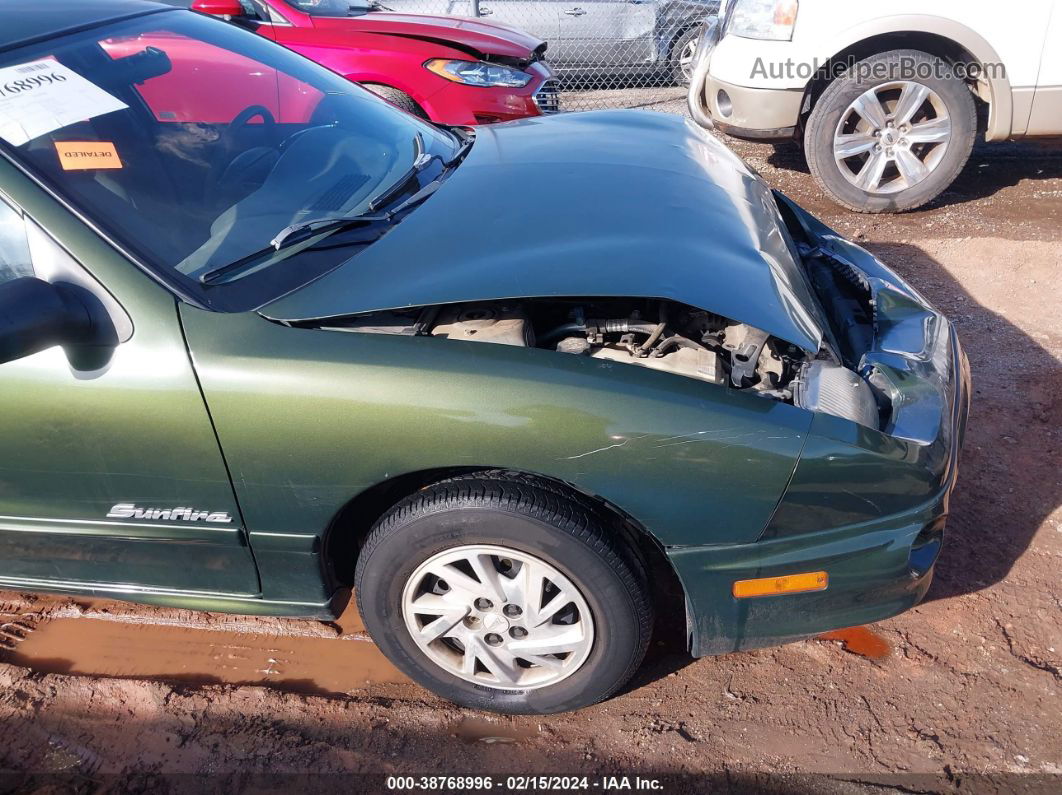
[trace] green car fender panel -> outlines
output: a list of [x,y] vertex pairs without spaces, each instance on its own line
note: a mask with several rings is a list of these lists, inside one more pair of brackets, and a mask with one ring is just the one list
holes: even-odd
[[539,350],[423,337],[404,337],[290,328],[255,315],[210,313],[181,305],[181,313],[192,355],[234,482],[262,574],[264,592],[274,598],[294,598],[293,594],[269,594],[275,580],[293,588],[297,561],[311,567],[322,535],[351,498],[383,481],[412,472],[460,467],[506,468],[548,476],[610,502],[648,530],[665,547],[752,542],[762,533],[795,468],[812,414],[787,405],[664,373]]

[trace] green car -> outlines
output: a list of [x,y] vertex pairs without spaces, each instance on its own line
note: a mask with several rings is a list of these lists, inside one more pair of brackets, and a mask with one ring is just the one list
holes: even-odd
[[353,586],[366,626],[387,657],[416,681],[459,704],[510,713],[548,713],[586,706],[621,689],[642,662],[656,617],[684,614],[689,650],[697,656],[775,644],[899,614],[926,594],[941,544],[970,397],[968,368],[951,324],[896,274],[777,194],[712,137],[677,116],[623,111],[562,115],[473,130],[432,127],[257,34],[187,11],[130,0],[7,0],[0,49],[0,382],[5,457],[0,472],[0,587],[108,596],[196,609],[329,619]]

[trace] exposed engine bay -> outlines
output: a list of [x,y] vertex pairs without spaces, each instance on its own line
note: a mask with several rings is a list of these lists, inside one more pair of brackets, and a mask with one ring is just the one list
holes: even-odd
[[750,326],[676,302],[656,299],[611,299],[543,298],[480,302],[414,308],[357,315],[320,327],[340,331],[435,337],[550,350],[565,354],[642,366],[729,387],[785,402],[813,411],[838,416],[877,430],[882,427],[889,408],[865,380],[825,351],[816,356]]
[[372,313],[351,318],[329,328],[356,332],[433,336],[542,349],[641,366],[753,392],[791,403],[795,379],[812,358],[799,348],[749,326],[675,302],[651,299],[563,299],[549,298],[461,304]]

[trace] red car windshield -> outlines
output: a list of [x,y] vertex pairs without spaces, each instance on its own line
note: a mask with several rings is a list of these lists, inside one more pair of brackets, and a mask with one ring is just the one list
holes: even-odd
[[250,308],[291,289],[351,256],[338,246],[305,255],[297,245],[242,271],[239,278],[208,287],[200,282],[201,275],[262,250],[285,227],[366,212],[369,201],[402,179],[419,153],[448,159],[458,148],[454,137],[395,109],[354,84],[252,33],[193,13],[178,11],[153,14],[0,55],[0,134],[4,148],[135,256],[180,290],[204,304],[222,309]]

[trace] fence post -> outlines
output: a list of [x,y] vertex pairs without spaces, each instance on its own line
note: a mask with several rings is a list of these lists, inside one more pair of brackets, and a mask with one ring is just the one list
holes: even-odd
[[473,16],[477,18],[480,17],[480,0],[471,0],[472,8],[473,12]]

